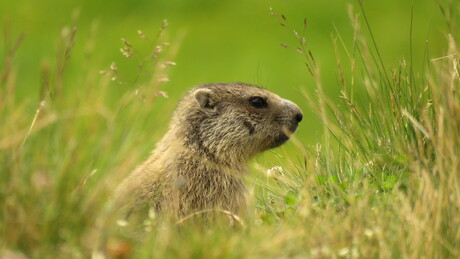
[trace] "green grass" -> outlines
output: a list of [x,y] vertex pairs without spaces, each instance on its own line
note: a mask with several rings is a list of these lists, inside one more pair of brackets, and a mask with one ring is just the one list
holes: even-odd
[[[279,167],[271,168],[262,155],[249,164],[253,172],[247,180],[250,189],[248,215],[231,227],[224,223],[207,226],[185,225],[180,227],[174,222],[162,222],[151,215],[135,226],[121,227],[109,205],[112,192],[119,182],[148,155],[154,141],[161,137],[168,119],[161,110],[166,106],[175,105],[163,97],[164,82],[179,46],[176,41],[167,46],[164,25],[157,37],[127,39],[136,42],[136,49],[124,43],[133,57],[117,63],[101,72],[97,66],[69,66],[74,45],[79,43],[71,27],[60,35],[55,61],[41,64],[39,100],[18,96],[18,79],[26,75],[18,74],[13,61],[22,50],[16,39],[17,35],[6,37],[4,60],[0,88],[0,252],[5,257],[22,254],[30,258],[317,258],[458,258],[460,254],[460,95],[460,53],[455,28],[459,6],[441,6],[452,37],[445,36],[443,58],[428,56],[420,64],[402,60],[400,66],[393,68],[387,66],[378,42],[372,35],[366,14],[361,8],[357,19],[351,14],[353,41],[349,44],[343,42],[340,32],[333,33],[332,38],[337,64],[338,86],[341,90],[340,99],[328,97],[323,85],[322,71],[317,64],[319,58],[302,39],[302,29],[298,29],[288,50],[295,52],[309,65],[302,70],[316,85],[316,89],[303,89],[304,96],[324,127],[322,138],[316,145],[306,145],[300,136],[291,140],[296,152],[279,149],[271,153]],[[302,28],[303,24],[294,24],[278,15],[276,16],[290,34],[294,27]]]

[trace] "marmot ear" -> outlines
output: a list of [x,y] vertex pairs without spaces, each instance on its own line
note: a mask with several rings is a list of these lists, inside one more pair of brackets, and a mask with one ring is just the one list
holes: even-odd
[[200,107],[205,108],[213,108],[215,105],[214,101],[212,98],[212,91],[209,89],[197,89],[194,93],[194,95]]

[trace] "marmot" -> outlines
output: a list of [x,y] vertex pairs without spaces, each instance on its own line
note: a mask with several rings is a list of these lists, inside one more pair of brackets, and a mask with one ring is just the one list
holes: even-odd
[[166,134],[160,141],[150,157],[128,177],[124,180],[116,191],[118,198],[129,212],[143,208],[153,208],[157,211],[169,213],[178,218],[186,216],[194,212],[215,208],[229,211],[237,215],[244,210],[246,203],[246,190],[243,177],[247,171],[247,161],[258,153],[279,146],[288,140],[290,135],[296,130],[303,114],[296,104],[258,86],[242,83],[218,83],[202,85],[194,88],[184,95],[175,111]]

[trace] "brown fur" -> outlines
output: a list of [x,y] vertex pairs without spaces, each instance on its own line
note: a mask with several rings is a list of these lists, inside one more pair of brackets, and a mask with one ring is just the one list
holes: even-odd
[[[201,210],[216,208],[226,210],[239,215],[244,210],[246,203],[244,182],[242,178],[247,171],[247,163],[250,158],[263,151],[283,144],[295,130],[302,117],[301,110],[294,103],[283,99],[271,92],[256,86],[240,83],[212,84],[199,86],[189,91],[181,100],[170,123],[168,131],[149,158],[126,179],[121,184],[117,191],[118,198],[129,211],[145,208],[154,208],[158,211],[169,213],[177,217],[182,217]],[[254,107],[249,100],[257,96],[266,99],[268,105],[264,108]]]

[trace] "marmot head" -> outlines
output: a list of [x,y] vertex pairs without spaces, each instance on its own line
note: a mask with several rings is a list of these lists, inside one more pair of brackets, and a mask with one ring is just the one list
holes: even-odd
[[214,162],[230,166],[244,163],[256,154],[265,150],[279,146],[288,140],[291,134],[295,132],[302,117],[302,113],[298,106],[292,102],[284,99],[273,93],[257,86],[241,83],[221,84],[206,84],[194,88],[184,96],[177,109],[170,129],[178,129],[175,137],[182,137],[185,145]]

